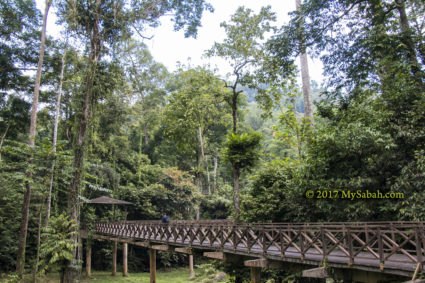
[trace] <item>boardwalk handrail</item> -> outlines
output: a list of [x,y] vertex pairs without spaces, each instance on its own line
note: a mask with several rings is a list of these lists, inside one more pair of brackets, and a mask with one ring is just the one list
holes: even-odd
[[227,220],[181,221],[176,219],[168,224],[162,224],[158,221],[139,221],[105,222],[96,224],[96,232],[102,234],[123,238],[127,238],[171,245],[188,246],[206,249],[214,249],[239,254],[254,255],[277,260],[284,260],[289,258],[321,263],[330,262],[361,266],[372,266],[380,270],[390,268],[408,271],[414,270],[418,265],[423,266],[425,247],[425,222],[400,221],[388,222],[356,222],[322,223],[237,223]]

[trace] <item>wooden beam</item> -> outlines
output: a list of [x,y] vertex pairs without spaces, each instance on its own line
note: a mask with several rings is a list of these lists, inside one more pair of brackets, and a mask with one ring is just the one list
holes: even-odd
[[190,248],[175,248],[174,251],[180,253],[188,254],[192,254],[192,249]]
[[171,248],[167,245],[153,245],[155,246],[150,246],[150,248],[154,250],[167,251],[171,250],[173,248]]
[[95,239],[100,239],[113,241],[117,242],[130,244],[138,246],[147,247],[151,246],[150,245],[149,242],[145,241],[141,242],[137,241],[134,239],[122,239],[114,237],[111,237],[103,235],[94,234],[93,237]]
[[131,242],[130,244],[136,245],[137,246],[148,247],[150,246],[149,242]]
[[205,257],[211,258],[213,259],[224,260],[226,259],[226,255],[222,252],[204,252],[203,255]]
[[152,249],[149,249],[150,267],[150,283],[156,283],[156,250],[151,248]]
[[305,270],[302,271],[302,277],[319,278],[327,278],[331,277],[328,273],[325,267],[318,267],[320,268],[316,268]]
[[123,276],[127,276],[128,270],[128,243],[123,243]]
[[87,276],[90,277],[91,275],[91,261],[92,249],[91,244],[87,243],[87,241],[86,240],[87,245],[86,246],[86,268]]
[[244,261],[244,265],[248,267],[266,268],[268,268],[268,261],[265,259],[256,259],[254,260],[248,260]]
[[112,256],[112,276],[116,276],[117,268],[117,241],[113,241]]
[[249,282],[254,283],[261,283],[260,275],[261,269],[262,268],[256,267],[250,267],[250,273],[251,281]]
[[248,267],[268,268],[273,269],[281,269],[288,265],[288,263],[285,263],[280,261],[268,260],[263,258],[259,258],[261,259],[249,260],[244,261],[244,265]]

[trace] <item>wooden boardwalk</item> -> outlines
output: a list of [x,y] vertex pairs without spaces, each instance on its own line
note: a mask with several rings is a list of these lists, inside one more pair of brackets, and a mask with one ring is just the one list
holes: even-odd
[[303,264],[311,266],[323,266],[404,276],[411,278],[415,271],[422,271],[425,253],[425,222],[377,222],[355,223],[291,223],[249,224],[219,221],[172,221],[167,225],[162,224],[158,221],[136,221],[97,223],[95,230],[96,234],[123,240],[130,243],[148,246],[155,244],[167,245],[171,247],[186,248],[218,252],[228,255],[237,255],[276,262]]

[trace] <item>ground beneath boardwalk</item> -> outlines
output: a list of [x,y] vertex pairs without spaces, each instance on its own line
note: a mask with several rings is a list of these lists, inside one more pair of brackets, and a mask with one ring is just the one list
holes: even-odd
[[[178,269],[172,269],[171,271],[157,270],[157,283],[190,283],[201,282],[205,283],[210,282],[223,282],[227,281],[226,275],[222,272],[208,273],[198,270],[196,277],[192,279],[189,279],[189,269],[180,268]],[[127,277],[123,277],[121,273],[119,273],[115,276],[111,276],[111,273],[106,271],[94,271],[89,278],[83,275],[80,282],[83,283],[93,282],[100,283],[115,283],[125,282],[150,283],[150,275],[148,272],[142,273],[129,273]],[[59,282],[59,273],[54,273],[38,279],[37,282],[55,283]]]

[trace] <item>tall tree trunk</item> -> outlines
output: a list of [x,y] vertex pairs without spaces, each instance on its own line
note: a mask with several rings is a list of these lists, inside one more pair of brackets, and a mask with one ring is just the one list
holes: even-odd
[[195,179],[195,181],[199,188],[202,194],[203,192],[202,176],[201,172],[202,164],[202,154],[200,150],[197,150],[197,169]]
[[[62,63],[60,77],[59,87],[57,97],[55,116],[53,136],[53,152],[56,152],[57,134],[59,118],[60,111],[60,107],[62,91],[63,80],[65,65],[65,59],[67,51],[66,52],[66,48],[62,57]],[[45,223],[45,227],[48,227],[49,217],[50,219],[51,203],[51,199],[53,183],[54,176],[55,160],[55,159],[52,160],[51,171],[50,182],[47,200],[46,217]]]
[[208,156],[206,155],[204,159],[205,163],[207,178],[207,182],[208,194],[211,195],[211,184],[209,168],[208,163]]
[[237,166],[233,165],[232,166],[233,172],[234,190],[234,198],[235,216],[235,220],[238,221],[239,221],[240,206],[240,199],[239,184],[240,170]]
[[[234,200],[235,216],[235,220],[239,222],[239,213],[240,209],[239,198],[240,200],[239,191],[239,181],[240,169],[234,164],[232,164],[233,174],[234,188]],[[236,92],[236,87],[234,87],[233,89],[232,106],[231,104],[232,109],[233,125],[233,134],[237,135],[237,104],[238,92]]]
[[302,149],[301,136],[299,122],[297,117],[296,114],[297,113],[296,108],[295,100],[293,100],[292,103],[292,108],[291,110],[297,122],[294,127],[294,129],[296,133],[297,143],[297,148],[299,160],[303,159],[302,158]]
[[214,169],[213,173],[214,183],[213,192],[215,192],[217,188],[217,172],[218,164],[218,160],[217,156],[214,156]]
[[[305,117],[309,118],[312,125],[314,125],[313,110],[313,106],[311,86],[310,79],[308,64],[307,55],[306,51],[304,33],[303,33],[301,41],[299,44],[300,50],[300,64],[301,70],[302,86],[303,92]],[[296,0],[296,6],[297,10],[301,13],[301,0]],[[302,20],[300,20],[300,21],[302,25]],[[300,15],[301,19],[303,17]]]
[[208,194],[211,194],[210,183],[209,170],[208,165],[205,154],[204,147],[202,132],[202,129],[200,125],[198,128],[199,139],[201,156],[202,158],[202,163],[204,163],[205,168],[207,176],[207,182]]
[[410,69],[413,74],[416,77],[414,78],[421,90],[425,89],[423,81],[424,75],[420,68],[420,63],[418,62],[416,49],[412,37],[412,33],[411,29],[409,25],[408,18],[406,13],[405,0],[396,0],[397,8],[399,12],[400,22],[400,27],[401,29],[403,42],[406,47],[407,58],[410,64]]
[[41,235],[42,217],[43,205],[44,197],[41,202],[40,210],[39,213],[39,217],[37,235],[37,244],[36,261],[34,266],[33,277],[33,283],[36,283],[36,278],[38,270],[39,259],[40,249]]
[[233,128],[233,133],[236,134],[237,132],[237,104],[238,92],[237,94],[236,89],[233,90],[232,104],[231,106],[232,110]]
[[144,126],[144,132],[145,144],[148,145],[149,139],[148,132],[147,123],[145,123]]
[[[43,18],[43,22],[41,36],[41,40],[39,57],[35,83],[33,100],[31,114],[31,118],[29,136],[29,146],[34,147],[35,142],[37,114],[38,100],[41,77],[45,46],[45,42],[46,26],[48,13],[52,0],[46,0],[45,5],[45,10]],[[30,183],[26,180],[26,191],[24,195],[24,201],[22,211],[22,216],[19,235],[18,245],[18,249],[16,265],[16,269],[19,276],[21,279],[24,271],[25,263],[25,250],[27,233],[31,193],[31,187]],[[32,178],[31,173],[29,173],[27,177]]]
[[417,68],[418,68],[419,64],[417,58],[416,51],[411,35],[411,28],[410,30],[407,14],[406,16],[405,0],[394,0],[396,1],[398,12],[399,10],[400,24],[401,30],[403,34],[403,38],[405,42],[404,42],[406,46],[408,57],[411,64]]
[[4,140],[10,127],[10,121],[7,125],[5,130],[0,140],[0,164],[1,162],[1,151],[3,143]]
[[87,32],[90,39],[90,45],[89,64],[86,79],[86,84],[82,99],[81,111],[76,117],[78,120],[76,138],[74,145],[74,159],[73,163],[74,171],[72,180],[70,186],[68,197],[68,211],[70,219],[76,223],[75,229],[73,234],[70,238],[74,246],[72,254],[72,260],[67,263],[64,274],[64,283],[74,283],[78,278],[79,263],[78,260],[78,244],[79,214],[79,192],[83,176],[84,158],[84,154],[86,142],[86,131],[89,124],[89,120],[92,115],[89,110],[95,106],[90,107],[90,103],[96,103],[94,99],[95,85],[98,61],[102,47],[102,35],[100,29],[100,21],[101,11],[100,9],[101,1],[96,1],[95,10],[95,18],[92,25],[87,28],[89,29]]
[[[74,147],[74,163],[73,161],[74,172],[68,196],[68,209],[70,220],[72,220],[76,223],[78,228],[79,211],[78,206],[79,199],[78,199],[80,187],[83,175],[85,140],[89,114],[89,105],[91,98],[92,87],[95,74],[96,65],[96,61],[93,57],[92,53],[90,56],[91,61],[86,80],[86,88],[83,95],[82,113],[80,114],[76,140]],[[69,262],[65,270],[64,279],[64,283],[72,283],[77,280],[78,272],[77,262],[78,248],[74,246],[73,253],[73,260]],[[78,241],[78,235],[72,235],[71,239],[75,245]]]

